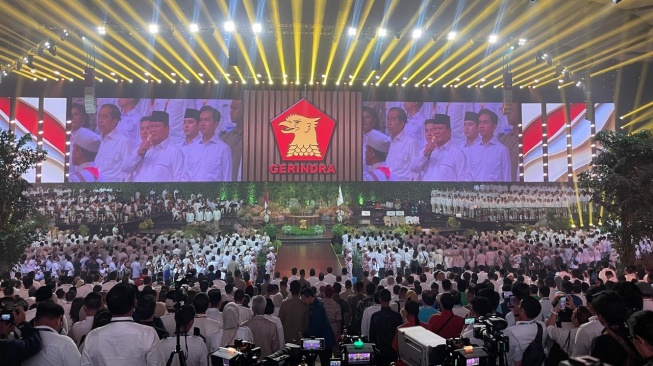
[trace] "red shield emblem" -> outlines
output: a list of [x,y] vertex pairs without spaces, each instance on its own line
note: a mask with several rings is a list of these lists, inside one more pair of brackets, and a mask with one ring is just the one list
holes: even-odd
[[271,123],[275,137],[281,156],[284,161],[323,161],[327,152],[333,132],[335,128],[335,122],[329,117],[316,107],[305,99],[301,100],[273,119]]

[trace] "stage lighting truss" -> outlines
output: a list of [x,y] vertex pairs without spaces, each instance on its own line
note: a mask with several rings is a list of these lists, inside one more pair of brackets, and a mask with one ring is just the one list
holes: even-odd
[[[17,58],[15,62],[7,64],[3,67],[0,67],[0,71],[3,76],[7,76],[13,71],[20,71],[24,65],[31,69],[30,71],[34,69],[34,60],[36,55],[40,57],[44,55],[44,50],[48,50],[52,56],[56,56],[57,52],[56,41],[49,39],[39,43],[35,46],[25,52],[21,57]],[[69,33],[64,30],[67,34]]]

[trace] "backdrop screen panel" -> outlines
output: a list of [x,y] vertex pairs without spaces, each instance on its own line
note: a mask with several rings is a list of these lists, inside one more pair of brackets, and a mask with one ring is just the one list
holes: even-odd
[[43,142],[42,147],[47,153],[47,159],[42,163],[41,178],[41,182],[46,183],[60,183],[64,182],[64,171],[66,144],[66,116],[67,100],[64,98],[44,98],[43,103],[43,119],[42,130]]
[[543,141],[542,136],[543,130],[542,107],[541,103],[524,103],[522,106],[522,136],[523,172],[525,182],[543,182],[544,165],[543,148]]
[[[519,176],[518,161],[520,151],[517,125],[521,123],[521,106],[513,105],[511,114],[507,116],[502,113],[503,103],[409,102],[390,101],[386,102],[365,102],[363,113],[363,149],[364,181],[396,181],[501,182],[518,181]],[[402,130],[396,121],[404,118],[408,119]],[[426,124],[426,120],[435,120],[439,122]],[[486,143],[482,143],[482,136],[486,137]],[[476,121],[471,113],[476,113]]]
[[[82,128],[87,129],[82,133],[88,137],[88,132],[102,136],[100,146],[92,161],[83,160],[71,162],[70,182],[83,182],[97,178],[88,171],[98,174],[97,180],[103,182],[183,182],[240,181],[242,160],[242,131],[237,126],[243,115],[240,101],[220,99],[148,99],[126,98],[97,98],[97,113],[83,116]],[[71,156],[75,157],[76,140],[80,134],[71,133]],[[83,107],[83,99],[74,99],[72,109]],[[153,121],[142,121],[143,117],[149,116]],[[114,122],[119,115],[119,123]],[[73,119],[73,126],[77,125]]]

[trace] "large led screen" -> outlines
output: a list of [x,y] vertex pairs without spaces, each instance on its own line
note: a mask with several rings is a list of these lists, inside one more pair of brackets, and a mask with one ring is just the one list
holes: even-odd
[[543,146],[543,132],[542,105],[538,103],[524,103],[522,106],[522,142],[523,166],[524,182],[543,182],[544,165]]
[[[27,144],[29,148],[37,149],[38,123],[39,98],[17,98],[15,108],[15,133],[18,138],[22,137],[29,133],[32,137],[32,141]],[[28,182],[33,183],[36,181],[36,169],[32,168],[22,175]]]
[[363,151],[364,181],[397,181],[502,182],[519,181],[519,125],[521,121],[521,107],[513,104],[510,115],[503,115],[503,103],[403,102],[365,102],[363,110]]
[[242,132],[243,109],[240,100],[192,99],[97,98],[97,113],[88,116],[83,110],[83,100],[74,100],[71,108],[72,124],[71,143],[70,182],[183,182],[240,181],[242,169]]
[[42,145],[43,150],[47,152],[47,157],[41,166],[41,182],[46,183],[60,183],[64,182],[64,172],[66,139],[66,114],[67,102],[65,98],[44,98],[43,102]]

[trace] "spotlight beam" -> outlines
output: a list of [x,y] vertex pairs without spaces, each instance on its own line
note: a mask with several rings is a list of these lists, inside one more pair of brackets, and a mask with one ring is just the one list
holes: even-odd
[[313,42],[311,67],[310,78],[311,83],[315,80],[315,72],[318,59],[318,54],[321,37],[322,30],[324,19],[326,7],[326,0],[315,0],[314,7],[314,18],[315,26],[313,34]]
[[[346,55],[341,67],[340,72],[337,79],[336,84],[340,83],[346,71],[348,65],[355,50],[358,43],[358,38],[353,39],[349,45]],[[357,34],[361,33],[363,26],[368,17],[374,3],[374,1],[368,0],[365,4],[362,14],[362,16],[358,19]]]
[[275,42],[279,59],[282,75],[287,75],[286,67],[285,62],[283,42],[283,35],[281,31],[281,25],[279,13],[279,5],[277,1],[271,1],[267,3],[270,5],[270,12],[273,18],[273,23],[275,31]]
[[303,0],[291,0],[291,4],[293,25],[293,35],[295,56],[295,60],[296,82],[299,83],[301,74],[301,66],[300,62],[301,54],[301,33],[302,11]]
[[336,24],[336,28],[335,37],[330,49],[329,55],[326,68],[325,74],[327,78],[331,69],[334,58],[337,51],[339,47],[340,41],[343,34],[350,11],[351,7],[352,9],[353,0],[344,0],[340,2],[340,7],[338,13]]
[[[258,54],[260,57],[267,75],[268,80],[271,80],[272,78],[266,55],[265,50],[261,41],[260,37],[255,36],[253,41],[254,41],[256,45],[258,50]],[[257,22],[257,18],[263,14],[256,14],[249,1],[244,2],[244,7],[250,21],[253,24]],[[264,4],[262,3],[258,6],[263,6]],[[257,78],[255,82],[259,82]],[[255,77],[256,75],[254,72],[253,74]]]
[[[377,35],[372,42],[369,43],[360,59],[358,64],[353,73],[353,80],[357,77],[359,72],[365,63],[367,58],[371,52],[373,48],[377,44],[377,40],[380,40],[379,45],[380,46],[383,44],[382,37]],[[384,27],[393,12],[399,4],[399,0],[392,0],[389,4],[386,1],[386,7],[383,18],[380,25]],[[394,48],[398,41],[395,37],[388,46]]]
[[[213,55],[215,52],[210,50],[207,45],[205,52],[211,55],[212,60],[217,68],[227,80],[227,83],[231,81],[227,74],[228,74]],[[224,54],[228,54],[228,48],[225,41],[222,36],[222,32],[214,32],[213,35],[214,40],[217,42]],[[199,1],[203,14],[209,19],[212,17],[204,1]],[[218,2],[219,5],[222,12],[225,17],[229,17],[229,10],[225,2]]]

